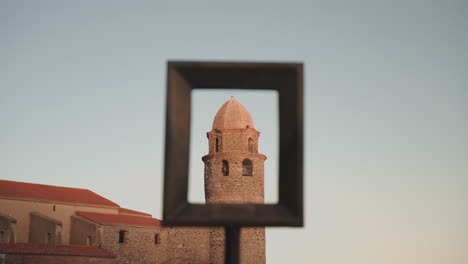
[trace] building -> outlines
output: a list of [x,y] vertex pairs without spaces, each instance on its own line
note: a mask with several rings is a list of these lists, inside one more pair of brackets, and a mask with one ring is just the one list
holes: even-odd
[[[163,227],[160,221],[148,214],[124,208],[113,202],[89,190],[29,183],[0,180],[0,264],[2,260],[8,263],[51,263],[51,258],[60,263],[224,263],[224,230],[220,228],[192,227]],[[205,165],[205,195],[207,203],[264,203],[264,163],[266,156],[258,153],[258,139],[260,134],[255,128],[252,118],[246,108],[232,97],[220,108],[215,117],[211,131],[207,133],[209,145],[209,153],[202,158]],[[265,263],[265,235],[264,228],[241,228],[241,263]]]
[[[253,120],[247,109],[232,97],[219,110],[214,118],[212,130],[207,133],[209,144],[209,153],[202,158],[205,164],[205,198],[207,203],[264,203],[264,163],[266,156],[258,153],[258,141],[260,134],[255,128]],[[264,228],[242,228],[240,236],[240,259],[242,263],[265,263],[265,233]],[[210,263],[223,263],[224,257],[224,228],[213,228],[210,232]]]

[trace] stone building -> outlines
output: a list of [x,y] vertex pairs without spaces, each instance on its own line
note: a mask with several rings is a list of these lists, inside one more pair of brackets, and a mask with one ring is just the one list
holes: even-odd
[[0,264],[8,263],[9,264],[55,264],[116,264],[116,256],[104,249],[95,247],[71,245],[52,245],[42,244],[20,243],[15,244],[11,243],[0,243]]
[[[219,110],[214,119],[212,129],[207,135],[209,143],[209,153],[202,158],[205,164],[205,197],[207,203],[264,203],[264,163],[266,156],[258,153],[258,141],[260,132],[255,129],[253,120],[247,109],[232,97]],[[265,263],[265,233],[264,228],[242,228],[240,235],[240,263]],[[210,263],[223,263],[224,255],[224,228],[213,228],[210,232]]]
[[[160,221],[148,214],[124,208],[113,202],[89,190],[20,182],[0,180],[0,262],[11,263],[120,263],[150,264],[163,263],[224,263],[224,230],[220,228],[192,227],[163,227]],[[232,97],[219,110],[214,119],[212,130],[207,133],[208,138],[209,152],[202,159],[205,164],[205,195],[207,203],[264,203],[264,163],[266,156],[258,153],[258,139],[260,134],[255,128],[252,118],[246,108]],[[241,263],[256,264],[265,262],[265,228],[242,228],[241,233]]]

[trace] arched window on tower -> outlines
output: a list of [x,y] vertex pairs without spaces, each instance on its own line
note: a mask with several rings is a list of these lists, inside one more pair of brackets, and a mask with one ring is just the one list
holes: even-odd
[[215,140],[215,151],[218,152],[219,152],[219,138],[216,137]]
[[242,173],[243,176],[252,176],[253,170],[253,166],[252,161],[248,159],[244,159],[242,163],[243,168]]
[[251,138],[249,138],[248,141],[248,148],[249,152],[254,153],[256,152],[255,147],[255,143],[253,139]]
[[226,160],[222,160],[222,170],[223,176],[228,176],[229,174],[229,165],[227,161]]

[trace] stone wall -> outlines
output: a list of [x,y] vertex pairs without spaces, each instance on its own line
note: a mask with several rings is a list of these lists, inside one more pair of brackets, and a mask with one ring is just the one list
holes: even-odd
[[0,213],[0,243],[15,243],[16,219]]
[[208,263],[215,264],[223,264],[224,262],[225,248],[225,231],[223,227],[214,227],[210,229],[209,237],[210,253],[210,262]]
[[[137,264],[155,264],[192,263],[209,263],[209,237],[208,235],[209,229],[205,228],[175,227],[147,227],[125,226],[111,225],[113,226],[103,226],[103,236],[102,247],[118,256],[117,262],[120,264],[128,263]],[[124,243],[119,243],[119,231],[125,231],[125,238]],[[155,235],[158,235],[159,241],[155,245]]]
[[29,243],[37,244],[41,244],[60,245],[61,241],[62,223],[48,217],[35,212],[30,213],[31,219],[29,229]]
[[116,264],[116,258],[89,257],[81,256],[71,256],[49,255],[38,255],[16,254],[5,254],[4,259],[4,264]]
[[[265,230],[262,226],[261,228],[241,228],[240,237],[240,263],[245,264],[253,264],[266,263],[265,240]],[[217,227],[215,228],[211,228],[210,233],[210,263],[215,264],[224,264],[225,244],[225,231],[223,227]]]
[[169,264],[195,263],[200,264],[210,263],[209,260],[209,252],[210,248],[209,239],[209,228],[199,227],[171,227],[165,228],[167,231],[167,252],[164,257],[164,263]]
[[95,223],[83,218],[79,216],[72,216],[71,221],[71,225],[70,244],[75,245],[79,245],[96,246],[101,247],[102,243],[101,231],[102,227]]
[[[247,129],[241,129],[219,130],[215,129],[207,133],[208,138],[209,154],[219,153],[240,152],[247,152],[258,153],[258,140],[260,133],[256,130],[252,128]],[[249,139],[252,139],[253,147],[253,152],[249,147]],[[216,143],[218,143],[218,148],[216,148]]]
[[[205,163],[211,163],[210,168],[206,168],[205,179],[205,198],[208,203],[263,203],[264,199],[264,164],[265,156],[260,154],[248,153],[241,155],[234,153],[222,153],[204,156]],[[252,176],[243,176],[243,168],[242,164],[244,159],[248,159],[252,161],[253,165],[253,169]],[[223,176],[222,171],[222,162],[224,159],[229,165],[229,176]]]
[[[208,133],[209,149],[209,154],[202,158],[205,164],[205,197],[207,203],[217,203],[230,204],[234,203],[245,204],[259,204],[264,203],[264,163],[266,156],[258,153],[258,144],[259,132],[252,128],[245,129],[213,130]],[[265,232],[264,228],[241,228],[240,241],[240,262],[244,264],[258,264],[266,262],[265,251]],[[225,236],[223,228],[211,228],[209,233],[210,255],[210,263],[224,263],[224,256]],[[244,160],[250,160],[253,166],[251,175],[246,176],[245,169],[243,163]]]
[[75,211],[83,211],[105,213],[118,214],[118,207],[95,206],[89,205],[59,203],[22,200],[16,200],[4,198],[0,198],[0,213],[4,214],[16,219],[16,243],[27,243],[29,238],[30,212],[34,211],[62,222],[63,226],[61,241],[65,245],[69,244],[70,238],[71,216],[75,215]]
[[241,228],[240,237],[240,263],[245,264],[255,264],[266,263],[265,240],[265,228],[261,227],[262,228]]

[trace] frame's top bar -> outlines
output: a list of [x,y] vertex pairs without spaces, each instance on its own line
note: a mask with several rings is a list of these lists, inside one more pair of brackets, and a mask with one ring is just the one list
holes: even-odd
[[256,62],[221,62],[177,61],[168,61],[168,73],[178,74],[184,80],[193,88],[208,88],[217,89],[224,88],[247,89],[267,89],[271,90],[288,89],[292,89],[296,84],[291,82],[291,78],[297,81],[302,78],[303,63],[278,63]]
[[168,66],[185,67],[195,68],[199,67],[202,68],[209,67],[207,68],[216,67],[216,68],[223,67],[231,67],[229,68],[236,67],[250,67],[273,68],[295,68],[304,66],[302,62],[247,62],[225,61],[180,61],[174,60],[172,61],[168,61]]

